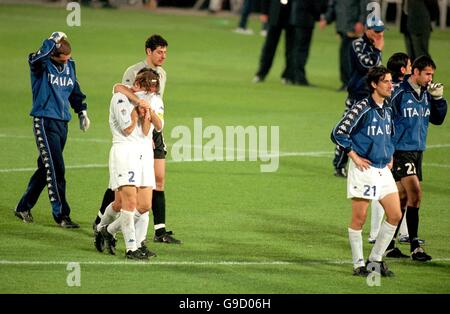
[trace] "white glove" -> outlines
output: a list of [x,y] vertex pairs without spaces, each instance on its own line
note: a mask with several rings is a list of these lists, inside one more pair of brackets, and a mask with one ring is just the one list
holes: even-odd
[[431,96],[435,99],[439,99],[443,97],[443,95],[444,85],[441,83],[430,83],[428,86],[428,91]]
[[78,114],[80,126],[80,129],[84,132],[88,129],[90,125],[90,121],[87,115],[87,111],[85,109]]
[[63,32],[53,32],[49,38],[55,42],[57,46],[58,49],[60,45],[59,43],[61,40],[62,39],[67,39],[67,35]]

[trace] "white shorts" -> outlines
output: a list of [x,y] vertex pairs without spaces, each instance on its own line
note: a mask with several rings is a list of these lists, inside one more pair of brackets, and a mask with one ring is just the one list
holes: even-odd
[[347,185],[347,198],[361,198],[365,199],[378,200],[382,199],[389,194],[398,192],[398,190],[395,181],[391,172],[387,166],[382,169],[370,166],[368,170],[361,171],[357,168],[354,162],[350,159],[349,162]]
[[119,144],[113,144],[110,151],[109,160],[109,170],[110,176],[109,189],[116,190],[122,186],[130,185],[138,187],[155,187],[155,178],[154,167],[153,150],[150,145],[125,144],[121,143]]

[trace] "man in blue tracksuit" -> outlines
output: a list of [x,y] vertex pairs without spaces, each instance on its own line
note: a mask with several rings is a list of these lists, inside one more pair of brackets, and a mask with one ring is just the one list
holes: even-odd
[[81,130],[85,131],[89,128],[90,122],[86,113],[87,106],[84,102],[85,96],[81,91],[76,77],[75,64],[71,57],[71,47],[66,35],[61,32],[54,32],[49,39],[44,40],[43,44],[37,52],[30,54],[28,59],[30,68],[33,99],[32,109],[30,114],[33,118],[33,127],[36,143],[39,153],[39,157],[37,161],[38,168],[30,179],[27,189],[17,205],[15,211],[15,216],[27,223],[34,221],[30,211],[36,203],[43,189],[47,186],[53,217],[58,225],[65,228],[79,228],[79,225],[72,221],[70,217],[70,208],[66,198],[65,166],[63,156],[63,152],[67,137],[68,123],[71,118],[70,105],[79,116]]
[[443,123],[447,112],[447,102],[443,97],[443,85],[439,83],[432,83],[433,76],[436,66],[430,56],[421,56],[413,62],[411,76],[405,78],[393,94],[391,103],[394,114],[394,121],[396,132],[393,138],[395,147],[393,173],[401,196],[406,194],[406,220],[409,233],[411,258],[416,261],[424,262],[432,259],[420,246],[418,235],[419,210],[422,194],[420,183],[422,179],[422,156],[426,146],[426,140],[429,123],[439,125]]
[[[357,276],[367,276],[369,272],[373,270],[384,276],[394,276],[382,260],[383,255],[393,236],[401,217],[400,202],[397,187],[390,169],[392,165],[392,158],[394,150],[392,135],[394,131],[392,109],[385,99],[392,95],[392,78],[389,70],[382,66],[376,66],[369,70],[367,77],[367,82],[371,95],[358,102],[351,107],[333,130],[331,136],[332,141],[342,149],[350,158],[347,182],[347,197],[352,199],[352,219],[348,230],[353,262],[353,274]],[[364,262],[363,252],[362,229],[366,219],[369,200],[379,200],[386,213],[386,219],[381,226],[367,263]]]
[[[352,105],[366,97],[370,96],[370,92],[366,84],[367,73],[372,68],[381,64],[381,52],[384,47],[384,24],[381,20],[377,19],[370,23],[366,23],[366,28],[363,36],[357,39],[352,42],[350,52],[351,76],[348,85],[348,97],[345,103],[346,107],[345,111],[349,110]],[[340,177],[346,177],[347,175],[345,168],[348,160],[347,154],[340,149],[338,144],[335,150],[335,155],[333,160],[333,164],[335,171],[334,175]]]

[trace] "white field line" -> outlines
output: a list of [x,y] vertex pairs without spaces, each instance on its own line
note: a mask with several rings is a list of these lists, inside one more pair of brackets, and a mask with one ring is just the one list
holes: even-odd
[[[71,138],[67,139],[70,141],[85,142],[93,142],[111,144],[111,139],[109,138],[105,139],[101,138]],[[0,133],[0,138],[15,139],[33,139],[32,135],[14,135],[4,134]],[[324,153],[328,154],[331,152],[296,152],[290,153],[286,152],[281,154],[296,156],[298,154],[306,156],[320,154],[324,154]],[[450,147],[450,144],[435,144],[433,145],[427,145],[427,149],[442,148],[446,148]],[[186,145],[186,148],[201,148],[204,146],[198,145]],[[238,149],[235,151],[242,152],[242,151],[249,152],[256,152],[252,150],[242,150]],[[169,148],[173,145],[165,143]],[[222,149],[219,146],[218,150]]]
[[[107,168],[109,164],[85,164],[83,165],[68,165],[64,168],[67,170],[72,169],[79,169],[100,168]],[[30,168],[32,167],[28,168],[6,168],[0,169],[0,173],[25,172],[32,172],[36,170],[36,168]],[[427,163],[423,163],[424,166],[442,168],[450,168],[450,165],[446,164]],[[190,162],[200,162],[204,160],[181,161],[168,160],[165,162],[169,163]],[[327,153],[327,157],[330,155],[328,151]],[[301,156],[305,156],[307,155],[303,155]]]
[[[259,151],[251,150],[233,149],[234,152],[255,153],[257,154],[260,160],[266,160],[275,157],[309,157],[330,158],[334,155],[332,151],[320,151],[298,152],[280,152],[277,154],[260,154]],[[107,168],[108,164],[85,164],[83,165],[67,165],[65,169],[78,169],[101,168]],[[37,168],[0,168],[0,173],[21,172],[31,172]],[[92,138],[94,139],[75,138],[70,139],[70,140],[90,142],[105,143],[110,144],[111,140]],[[202,159],[180,160],[171,160],[169,159],[165,162],[169,163],[190,162],[212,162]],[[428,163],[423,163],[424,166],[443,168],[450,168],[450,165],[446,164]],[[19,135],[10,136],[6,134],[0,134],[0,138],[29,139],[29,136],[17,136]],[[444,148],[450,147],[450,144],[436,144],[427,146],[427,149]],[[184,147],[193,149],[197,148],[201,148],[203,146],[195,145],[187,146]],[[228,149],[219,147],[217,150],[219,152]],[[215,160],[218,161],[226,161],[224,155],[223,160]]]
[[[265,266],[306,265],[335,265],[352,264],[352,260],[321,260],[298,262],[274,261],[247,262],[243,261],[157,261],[151,260],[147,262],[133,261],[73,261],[22,261],[0,260],[0,267],[9,265],[14,266],[24,265],[33,266],[64,265],[71,263],[78,263],[82,265],[140,265],[138,266],[147,265],[176,266]],[[450,262],[450,258],[433,258],[433,262]],[[388,262],[392,263],[403,262],[403,260],[391,260]]]

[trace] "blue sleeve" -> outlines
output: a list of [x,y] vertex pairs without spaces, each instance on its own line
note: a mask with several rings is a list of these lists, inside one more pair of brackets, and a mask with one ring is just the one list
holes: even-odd
[[351,137],[352,131],[359,127],[360,122],[370,107],[368,108],[367,104],[364,99],[363,101],[356,103],[344,116],[333,129],[331,134],[331,138],[334,143],[338,145],[347,153],[352,150],[352,141]]
[[400,113],[401,107],[401,103],[403,92],[404,91],[400,88],[398,88],[394,93],[390,101],[390,105],[392,109],[393,115],[394,118],[402,114]]
[[[81,112],[82,111],[87,109],[87,105],[84,101],[86,97],[81,91],[79,83],[77,79],[76,78],[73,90],[69,97],[69,101],[71,105],[71,106],[77,114]],[[70,61],[67,61],[72,63],[73,70],[75,74],[75,79],[76,77],[75,64],[71,59]]]
[[434,124],[435,125],[440,125],[443,123],[446,116],[447,110],[448,105],[446,100],[443,98],[436,100],[431,97],[430,96],[429,102],[430,100],[430,115],[429,119],[430,123]]
[[56,45],[54,41],[49,39],[45,39],[43,43],[39,50],[37,52],[29,54],[28,61],[32,72],[37,72],[41,71],[44,64],[50,57],[55,48]]

